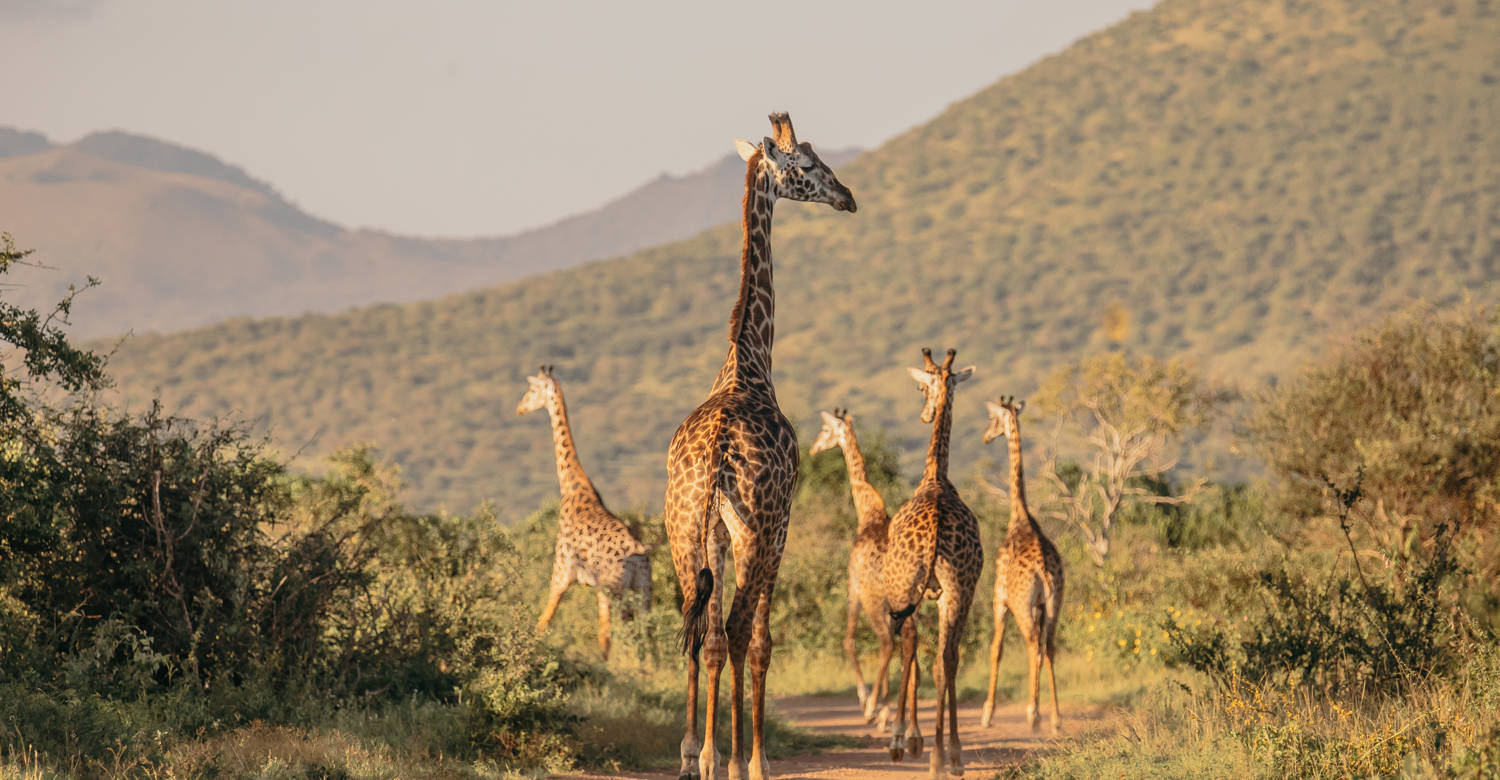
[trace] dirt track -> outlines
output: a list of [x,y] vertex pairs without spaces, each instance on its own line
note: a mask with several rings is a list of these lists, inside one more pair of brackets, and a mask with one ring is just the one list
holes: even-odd
[[[864,741],[859,747],[796,755],[771,762],[772,775],[778,778],[926,778],[929,766],[927,751],[920,758],[895,764],[889,760],[888,736],[877,736],[874,725],[865,724],[852,697],[800,696],[778,699],[774,705],[782,717],[814,733],[847,735]],[[967,778],[989,778],[1004,768],[1020,763],[1029,753],[1045,748],[1051,740],[1044,722],[1042,733],[1034,736],[1025,723],[1024,706],[1011,703],[998,708],[991,728],[979,728],[980,704],[959,706],[960,734]],[[1080,733],[1101,716],[1098,712],[1065,712],[1063,724],[1066,733]],[[924,699],[920,711],[924,745],[931,748],[935,718],[931,699]],[[615,775],[569,775],[579,779],[613,777],[645,778],[676,777],[676,768],[669,771]]]

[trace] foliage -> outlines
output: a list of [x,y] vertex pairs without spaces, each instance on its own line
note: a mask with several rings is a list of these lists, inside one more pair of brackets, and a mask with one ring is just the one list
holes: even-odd
[[[102,358],[88,350],[75,347],[69,340],[62,326],[66,325],[75,297],[80,290],[70,285],[65,295],[45,314],[0,300],[0,349],[13,350],[19,354],[19,361],[7,354],[0,362],[0,423],[14,426],[27,418],[27,406],[21,392],[25,385],[38,381],[52,381],[69,391],[93,390],[105,385]],[[18,250],[9,233],[0,233],[0,277],[11,272],[13,266],[27,264],[32,250]],[[90,277],[84,289],[97,285],[97,281]],[[20,377],[13,373],[17,368],[22,372]]]
[[[1336,334],[1415,298],[1441,305],[1497,298],[1500,145],[1484,142],[1500,124],[1492,41],[1500,37],[1500,17],[1476,0],[1436,3],[1167,0],[985,89],[837,171],[860,199],[855,216],[786,202],[776,214],[777,392],[791,419],[815,431],[816,409],[846,403],[874,428],[889,431],[906,473],[914,473],[927,437],[904,366],[925,346],[957,346],[980,370],[955,401],[954,473],[981,457],[982,401],[1003,393],[1026,395],[1056,368],[1105,348],[1196,358],[1209,374],[1257,379],[1283,370]],[[281,450],[306,467],[350,442],[377,441],[410,479],[414,506],[467,508],[491,496],[504,523],[519,522],[555,490],[545,425],[512,415],[526,367],[553,361],[568,375],[570,408],[584,462],[616,509],[656,509],[662,500],[661,459],[673,429],[706,394],[725,352],[724,327],[737,285],[738,225],[629,256],[442,300],[282,319],[238,320],[180,334],[129,338],[111,361],[124,400],[140,407],[158,388],[169,409],[200,419],[233,410],[268,426]],[[798,127],[816,144],[818,127]]]
[[1494,555],[1500,544],[1500,310],[1466,308],[1447,314],[1419,307],[1396,315],[1377,327],[1352,339],[1328,359],[1309,366],[1303,374],[1262,395],[1250,427],[1253,442],[1279,479],[1279,503],[1285,512],[1312,518],[1321,514],[1328,481],[1350,485],[1357,477],[1365,500],[1349,514],[1357,540],[1389,556],[1387,566],[1399,570],[1407,559],[1429,555],[1438,527],[1450,529],[1460,542],[1488,551],[1475,580],[1490,583],[1500,571]]
[[1416,570],[1401,587],[1388,583],[1365,584],[1347,575],[1309,575],[1280,570],[1262,570],[1255,576],[1265,607],[1253,617],[1246,636],[1235,643],[1221,627],[1191,630],[1169,617],[1164,628],[1174,651],[1169,659],[1208,675],[1221,690],[1230,691],[1243,682],[1285,691],[1309,685],[1329,696],[1372,693],[1395,694],[1428,675],[1449,673],[1458,665],[1465,650],[1466,626],[1455,624],[1450,585],[1458,565],[1446,547]]
[[54,652],[72,655],[100,642],[95,631],[132,633],[166,659],[156,677],[164,684],[185,675],[196,682],[240,668],[275,647],[286,637],[261,624],[260,604],[270,589],[263,569],[273,554],[261,530],[270,521],[278,499],[271,480],[279,470],[234,428],[193,429],[184,421],[163,417],[155,408],[142,418],[118,417],[87,405],[49,416],[49,438],[25,438],[6,462],[8,489],[0,493],[7,517],[25,518],[26,540],[13,539],[2,582],[40,619],[35,641]]
[[1036,757],[1014,775],[1029,777],[1108,777],[1142,775],[1176,778],[1219,777],[1490,777],[1499,766],[1493,708],[1500,700],[1500,658],[1493,647],[1479,647],[1451,680],[1422,681],[1404,696],[1342,703],[1299,692],[1254,686],[1242,680],[1229,690],[1199,690],[1175,680],[1156,685],[1115,722],[1088,740]]
[[[1083,538],[1095,565],[1103,565],[1110,550],[1110,532],[1124,503],[1183,504],[1200,485],[1176,497],[1166,490],[1149,490],[1142,481],[1158,480],[1175,467],[1176,460],[1166,454],[1173,441],[1207,424],[1215,408],[1228,396],[1205,388],[1192,365],[1182,360],[1160,361],[1148,356],[1134,357],[1118,352],[1102,353],[1055,372],[1033,398],[1042,415],[1053,418],[1053,428],[1041,473],[1050,486],[1056,513],[1071,524]],[[1091,468],[1071,470],[1059,463],[1059,452],[1065,447],[1092,452]]]

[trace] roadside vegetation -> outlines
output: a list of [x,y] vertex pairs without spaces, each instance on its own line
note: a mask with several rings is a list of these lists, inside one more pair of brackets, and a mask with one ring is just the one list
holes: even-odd
[[[555,503],[508,528],[484,505],[464,514],[412,512],[402,504],[400,474],[368,447],[342,451],[313,474],[294,472],[233,424],[116,411],[98,402],[109,377],[100,358],[66,340],[67,300],[54,316],[8,309],[0,319],[7,354],[0,389],[0,769],[19,776],[492,777],[578,769],[670,768],[681,732],[683,665],[670,640],[678,628],[679,593],[655,517],[626,514],[653,549],[656,603],[652,612],[618,628],[614,664],[597,659],[592,599],[570,594],[546,637],[533,634],[555,536]],[[1066,558],[1070,585],[1059,637],[1066,737],[1037,750],[1016,771],[1022,774],[1486,776],[1500,770],[1500,657],[1495,648],[1500,609],[1494,569],[1500,536],[1500,319],[1492,309],[1416,310],[1395,316],[1243,405],[1199,404],[1229,394],[1204,384],[1188,364],[1163,364],[1119,350],[1060,370],[1068,388],[1114,387],[1112,424],[1130,428],[1163,412],[1163,399],[1195,399],[1194,411],[1248,409],[1238,424],[1269,476],[1252,484],[1218,485],[1178,470],[1134,474],[1118,505],[1080,505],[1075,491],[1097,477],[1088,466],[1048,460],[1051,476],[1032,477],[1033,500]],[[831,692],[855,698],[842,655],[844,564],[855,523],[840,456],[806,457],[774,613],[775,694]],[[909,489],[896,450],[879,431],[861,431],[871,480],[895,507]],[[990,479],[1004,464],[988,459],[966,486],[992,551],[1004,529],[1008,506]],[[1026,431],[1041,439],[1051,424],[1086,432],[1070,396],[1041,393]],[[775,721],[769,734],[774,757],[837,745]],[[980,588],[964,656],[979,659],[988,640],[989,587]],[[1155,451],[1169,461],[1187,426],[1156,429]],[[1107,557],[1081,528],[1098,528],[1106,509],[1114,514]],[[1003,666],[1001,695],[1020,696],[1022,664]],[[977,697],[984,671],[970,659],[961,682],[965,697]],[[1104,708],[1105,718],[1069,721],[1069,711]],[[1,269],[27,258],[6,240]],[[1025,442],[1035,467],[1044,448]]]

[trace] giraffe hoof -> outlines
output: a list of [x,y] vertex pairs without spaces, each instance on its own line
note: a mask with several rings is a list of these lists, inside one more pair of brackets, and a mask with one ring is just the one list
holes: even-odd
[[921,756],[923,749],[923,740],[921,736],[915,736],[908,740],[911,756],[915,759]]
[[902,748],[890,748],[889,753],[892,762],[899,762],[903,759],[904,751]]
[[694,772],[683,771],[678,775],[678,780],[700,780],[698,773]]

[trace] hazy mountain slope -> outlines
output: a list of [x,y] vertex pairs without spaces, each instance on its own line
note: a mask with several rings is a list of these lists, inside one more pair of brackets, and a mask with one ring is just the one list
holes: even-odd
[[[847,404],[865,429],[886,428],[914,464],[926,440],[917,394],[900,366],[914,364],[920,346],[956,346],[979,373],[959,391],[954,430],[954,472],[969,475],[980,461],[985,396],[1026,392],[1053,366],[1114,345],[1199,356],[1224,378],[1251,380],[1286,370],[1325,339],[1413,299],[1494,301],[1500,291],[1500,46],[1500,18],[1492,4],[1169,0],[975,95],[839,171],[861,202],[855,216],[790,202],[780,205],[775,232],[778,301],[777,386],[785,410],[809,431],[817,409]],[[197,415],[231,411],[269,422],[277,441],[307,457],[350,441],[376,441],[405,466],[419,502],[457,507],[492,496],[505,517],[521,516],[555,491],[547,425],[512,412],[536,363],[554,362],[567,391],[581,455],[607,499],[618,506],[660,505],[665,447],[676,423],[704,397],[724,353],[726,322],[737,282],[738,230],[730,226],[625,258],[439,300],[325,316],[246,322],[129,342],[112,363],[127,397],[138,406],[158,387],[170,408]],[[749,109],[745,134],[756,134],[761,111]],[[799,126],[804,138],[817,142],[817,127]]]
[[[739,198],[743,189],[744,166],[732,151],[711,166],[683,176],[662,175],[600,208],[561,220],[553,224],[498,240],[513,276],[557,269],[590,259],[611,257],[694,235],[708,227],[739,221]],[[859,154],[858,149],[844,149],[822,153],[834,165],[844,164]],[[484,240],[474,242],[478,247],[485,244]]]
[[52,145],[42,134],[22,131],[7,127],[0,127],[0,158],[30,154],[46,150]]
[[24,269],[16,275],[23,286],[7,293],[28,306],[47,306],[67,285],[95,275],[105,283],[87,295],[74,314],[79,334],[95,336],[124,331],[172,330],[238,316],[330,311],[376,302],[414,300],[519,278],[684,237],[735,218],[731,200],[741,183],[725,161],[686,177],[662,177],[591,212],[515,236],[468,240],[425,240],[343,228],[300,211],[268,185],[210,155],[151,139],[118,132],[95,133],[66,146],[53,146],[41,135],[0,128],[0,228],[11,231],[54,269]]

